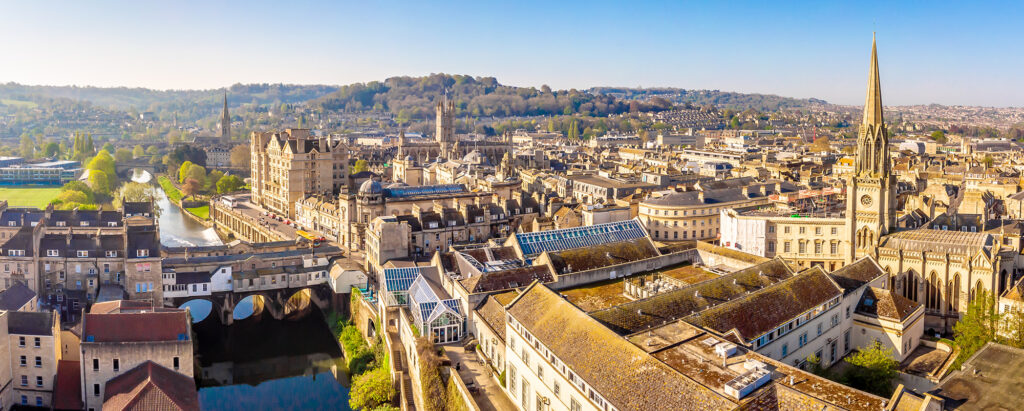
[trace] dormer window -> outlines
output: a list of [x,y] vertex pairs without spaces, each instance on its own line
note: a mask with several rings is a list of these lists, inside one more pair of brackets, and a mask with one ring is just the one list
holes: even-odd
[[428,228],[433,229],[439,228],[438,227],[438,223],[433,221],[428,223]]
[[89,222],[87,221],[82,221],[80,222],[80,226],[86,227],[84,226],[89,226]]
[[10,249],[12,250],[8,250],[8,255],[13,257],[24,256],[26,251],[22,250]]
[[450,227],[454,227],[456,225],[456,221],[454,220],[449,220],[448,222],[448,226]]
[[110,221],[112,222],[108,222],[108,227],[117,227],[117,222],[116,222]]
[[58,250],[54,249],[48,249],[47,252],[47,256],[50,257],[55,257],[59,256],[59,254]]
[[8,221],[8,226],[15,227],[13,226],[17,226],[17,222],[12,220],[10,221]]
[[147,249],[138,249],[137,252],[137,257],[148,257],[149,255],[149,250]]
[[77,257],[84,258],[88,257],[88,251],[84,250],[78,250],[77,253]]
[[112,258],[117,257],[117,252],[115,251],[106,251],[106,257]]
[[57,221],[56,224],[57,227],[64,227],[66,226],[66,222],[64,221]]

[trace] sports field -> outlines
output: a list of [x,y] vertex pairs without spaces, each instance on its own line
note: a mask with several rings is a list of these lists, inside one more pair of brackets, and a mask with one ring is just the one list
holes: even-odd
[[0,187],[0,200],[7,200],[10,207],[29,207],[44,208],[54,198],[58,195],[61,189],[60,187]]

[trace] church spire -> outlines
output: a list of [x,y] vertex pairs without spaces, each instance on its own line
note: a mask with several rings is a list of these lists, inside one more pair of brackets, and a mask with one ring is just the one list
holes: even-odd
[[228,104],[226,90],[224,93],[223,105],[223,109],[221,123],[221,138],[224,140],[230,140],[230,125],[231,121],[228,109]]
[[883,113],[880,82],[875,37],[873,33],[870,67],[867,93],[864,111],[863,124],[868,125],[877,126],[883,124]]

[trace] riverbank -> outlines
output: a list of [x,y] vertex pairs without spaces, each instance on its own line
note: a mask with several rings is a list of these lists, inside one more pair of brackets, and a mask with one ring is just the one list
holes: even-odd
[[[350,373],[352,383],[350,392],[349,405],[354,409],[362,409],[380,411],[399,410],[393,405],[398,393],[392,383],[391,377],[389,352],[385,348],[379,332],[375,332],[372,347],[366,340],[351,319],[340,313],[332,312],[325,319],[341,348]],[[362,296],[357,292],[353,292],[350,299],[353,304]]]
[[183,194],[181,192],[168,177],[162,175],[157,178],[157,182],[164,191],[170,203],[176,206],[185,212],[184,214],[207,227],[212,227],[213,225],[209,218],[209,204],[197,207],[182,207]]

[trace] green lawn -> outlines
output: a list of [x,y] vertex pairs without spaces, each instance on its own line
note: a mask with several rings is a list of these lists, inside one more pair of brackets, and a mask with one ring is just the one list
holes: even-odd
[[19,100],[7,99],[0,99],[0,104],[11,106],[19,107],[34,108],[38,106],[38,104],[34,102],[30,101]]
[[59,194],[61,187],[0,187],[0,200],[7,200],[10,207],[28,207],[45,208],[48,203]]
[[186,210],[192,214],[205,220],[209,219],[209,205],[203,205],[205,206],[198,207],[186,208]]
[[158,182],[163,189],[168,198],[173,202],[177,203],[183,198],[181,193],[166,176],[158,176]]

